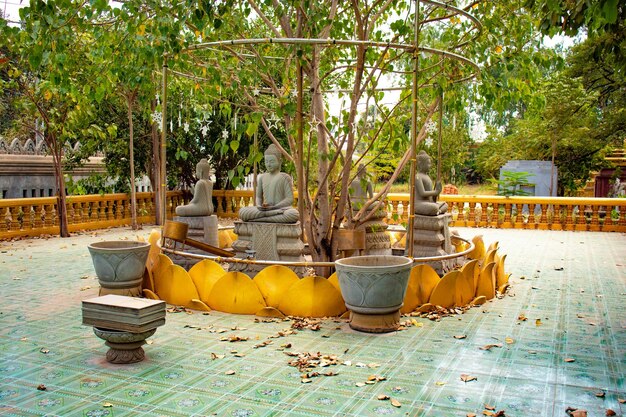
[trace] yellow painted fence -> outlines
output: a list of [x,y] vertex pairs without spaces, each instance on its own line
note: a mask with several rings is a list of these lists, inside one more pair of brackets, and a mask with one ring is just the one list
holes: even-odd
[[[453,220],[451,226],[557,230],[600,231],[626,232],[626,199],[548,197],[519,197],[452,195],[442,195],[440,200],[447,201]],[[56,197],[47,198],[0,199],[0,239],[47,234],[59,234]],[[90,230],[131,224],[130,196],[126,194],[107,194],[101,195],[69,196],[67,200],[69,231]],[[241,190],[214,190],[213,195],[217,201],[216,213],[219,217],[236,218],[239,208],[252,204],[252,192]],[[408,224],[409,194],[388,194],[387,202],[388,224]],[[143,224],[155,224],[154,193],[137,193],[138,223]],[[182,191],[169,191],[167,197],[167,217],[172,218],[176,206],[185,203],[187,198]]]

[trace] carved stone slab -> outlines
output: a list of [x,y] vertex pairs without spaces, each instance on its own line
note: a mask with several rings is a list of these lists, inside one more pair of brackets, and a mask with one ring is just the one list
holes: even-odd
[[[238,258],[247,258],[252,254],[254,259],[263,260],[298,262],[304,262],[304,244],[300,238],[301,229],[300,223],[290,224],[235,221],[234,232],[239,238],[231,245]],[[266,266],[234,263],[230,266],[229,270],[243,272],[253,277]],[[301,277],[304,273],[304,267],[291,267]]]

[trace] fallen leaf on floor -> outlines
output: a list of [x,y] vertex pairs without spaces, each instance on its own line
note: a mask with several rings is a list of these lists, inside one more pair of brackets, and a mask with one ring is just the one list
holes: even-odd
[[47,390],[47,388],[44,384],[40,384],[37,386],[37,390],[43,391]]
[[474,413],[468,413],[467,412],[466,417],[476,417],[478,416]]
[[147,339],[146,344],[151,345],[155,342],[152,340],[148,340]]
[[557,271],[562,271],[565,269],[562,267],[555,267],[554,270]]
[[621,404],[622,404],[626,403],[626,399],[618,398],[618,402]]
[[454,335],[453,337],[456,339],[464,339],[468,336],[464,335]]
[[564,362],[570,363],[575,362],[575,359],[573,358],[566,358],[565,357]]
[[401,407],[401,403],[397,400],[396,399],[392,399],[391,401],[391,405],[397,408],[400,408]]
[[366,366],[369,368],[375,369],[376,368],[380,367],[380,364],[376,363],[370,363]]
[[605,398],[605,392],[596,392],[595,395],[596,397],[601,398]]
[[498,348],[502,347],[502,344],[500,343],[496,344],[488,344],[479,348],[481,350],[485,350],[489,351],[491,349],[495,347],[499,347]]
[[611,409],[607,409],[605,413],[606,416],[616,416],[616,412]]
[[439,386],[443,386],[447,383],[441,381],[437,381],[436,383],[435,381],[435,385]]
[[566,413],[571,417],[587,417],[587,412],[586,410],[578,409],[571,407],[567,407],[566,409]]
[[358,382],[354,385],[358,387],[362,387],[366,385],[366,384],[362,382]]
[[24,337],[20,338],[20,341],[28,341],[28,338],[27,337]]
[[491,406],[491,405],[485,403],[484,406],[485,409],[490,410],[495,410],[495,406]]
[[301,383],[305,384],[307,383],[311,383],[312,381],[312,379],[308,378],[302,378],[301,381]]
[[492,411],[488,410],[484,410],[482,413],[483,415],[488,416],[495,416],[495,413]]
[[505,341],[507,344],[512,344],[514,343],[514,339],[510,338],[511,337],[507,337],[506,336]]
[[537,327],[538,326],[542,325],[541,319],[536,319],[535,323]]
[[80,290],[80,291],[84,291],[92,288],[90,287],[92,286],[83,286],[85,287],[81,287]]
[[463,382],[468,382],[472,381],[477,380],[477,377],[471,376],[467,374],[461,374],[460,377]]
[[218,359],[222,359],[226,356],[222,354],[218,354],[211,352],[211,359],[214,360]]
[[40,351],[41,353],[46,354],[50,352],[49,349],[45,348],[41,348]]
[[527,318],[523,313],[518,316],[517,320],[522,321],[527,321]]
[[382,394],[378,395],[377,399],[382,401],[387,400],[388,400],[391,398],[387,395]]
[[229,370],[225,372],[225,375],[234,375],[236,372],[233,370]]
[[102,404],[102,407],[108,408],[113,407],[113,404],[109,403],[110,402],[106,402]]

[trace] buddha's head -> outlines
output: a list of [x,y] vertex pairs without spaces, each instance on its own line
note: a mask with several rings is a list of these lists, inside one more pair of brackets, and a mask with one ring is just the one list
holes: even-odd
[[264,154],[265,165],[268,172],[275,172],[279,170],[281,166],[282,160],[282,155],[280,151],[276,145],[270,144],[265,151]]
[[417,155],[416,159],[417,167],[419,172],[428,173],[431,167],[432,163],[430,156],[423,150],[421,150]]
[[196,166],[196,177],[199,179],[209,179],[210,177],[211,171],[211,167],[207,160],[208,159],[202,158],[198,163]]

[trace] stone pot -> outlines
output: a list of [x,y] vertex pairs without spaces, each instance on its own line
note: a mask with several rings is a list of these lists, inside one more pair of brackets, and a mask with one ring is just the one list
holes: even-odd
[[146,262],[150,248],[150,244],[146,242],[132,241],[104,241],[90,244],[88,247],[101,288],[100,295],[113,294],[134,296],[141,294],[141,285],[143,278]]
[[350,326],[354,329],[363,331],[376,333],[393,331],[398,328],[400,314],[398,310],[402,307],[408,284],[410,273],[413,263],[411,259],[401,256],[360,256],[341,259],[335,262],[340,287],[346,306],[351,312]]

